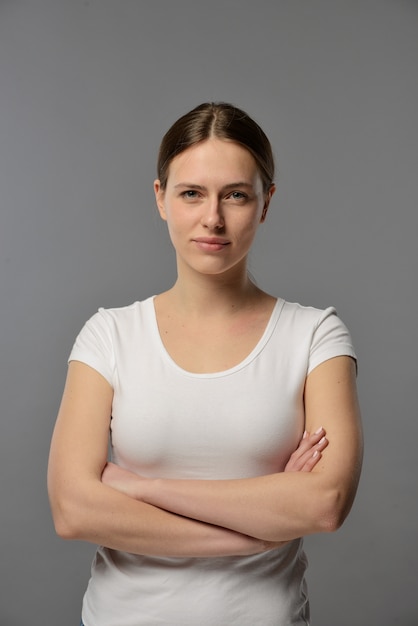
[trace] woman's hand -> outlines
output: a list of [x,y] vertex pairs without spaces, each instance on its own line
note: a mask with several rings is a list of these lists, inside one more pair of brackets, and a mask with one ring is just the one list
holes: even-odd
[[321,458],[322,452],[328,445],[328,441],[325,435],[325,431],[323,427],[320,427],[312,434],[305,431],[302,439],[299,444],[298,448],[292,453],[284,469],[285,472],[310,472],[315,466]]

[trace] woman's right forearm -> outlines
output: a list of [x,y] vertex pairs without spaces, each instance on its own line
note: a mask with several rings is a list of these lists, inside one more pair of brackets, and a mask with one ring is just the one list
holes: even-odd
[[56,531],[62,538],[87,541],[114,549],[139,554],[173,557],[209,557],[256,554],[275,548],[278,544],[272,544],[216,526],[203,523],[173,514],[153,506],[135,500],[101,483],[95,482],[83,489],[79,486],[73,497],[64,489],[56,498],[52,493],[51,502]]

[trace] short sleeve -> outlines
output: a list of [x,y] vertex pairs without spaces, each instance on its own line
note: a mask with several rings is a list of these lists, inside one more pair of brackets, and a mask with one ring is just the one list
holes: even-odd
[[113,386],[115,366],[115,361],[110,328],[107,322],[106,309],[99,309],[99,311],[88,320],[77,337],[70,354],[68,361],[80,361],[88,365],[97,371]]
[[337,315],[335,308],[329,307],[323,311],[315,327],[313,334],[309,359],[308,374],[316,367],[323,362],[331,358],[345,355],[357,360],[350,334],[347,328]]

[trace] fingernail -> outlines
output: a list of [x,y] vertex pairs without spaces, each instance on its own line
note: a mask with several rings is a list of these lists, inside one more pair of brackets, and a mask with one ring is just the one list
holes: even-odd
[[305,430],[303,434],[302,440],[303,438],[304,440],[307,436],[307,431]]
[[322,425],[321,427],[320,427],[316,430],[314,434],[320,434],[323,429]]
[[319,451],[318,450],[314,450],[316,451],[313,453],[313,458],[315,458],[319,455]]
[[319,445],[325,442],[326,441],[326,437],[325,436],[321,438],[317,445]]

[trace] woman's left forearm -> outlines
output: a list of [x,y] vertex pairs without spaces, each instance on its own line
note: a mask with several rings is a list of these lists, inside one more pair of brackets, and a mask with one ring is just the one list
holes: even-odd
[[289,472],[247,479],[229,480],[187,480],[153,479],[142,481],[138,486],[138,498],[148,503],[180,515],[226,528],[261,539],[269,541],[283,541],[293,539],[300,536],[334,529],[333,512],[337,496],[331,487],[327,490],[324,486],[320,475],[315,473]]

